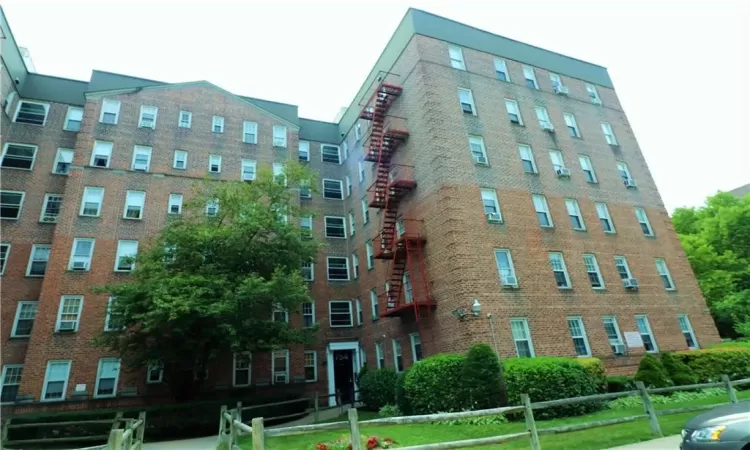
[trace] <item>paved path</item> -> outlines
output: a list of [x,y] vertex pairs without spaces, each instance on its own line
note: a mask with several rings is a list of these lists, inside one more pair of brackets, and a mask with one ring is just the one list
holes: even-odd
[[614,448],[609,450],[678,450],[681,440],[680,434],[667,437],[628,445]]

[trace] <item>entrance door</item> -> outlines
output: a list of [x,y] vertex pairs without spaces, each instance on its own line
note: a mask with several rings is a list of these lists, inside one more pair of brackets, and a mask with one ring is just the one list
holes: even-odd
[[333,355],[334,365],[333,369],[334,375],[334,386],[339,399],[342,404],[351,403],[353,399],[352,397],[354,389],[353,351],[354,350],[334,350]]

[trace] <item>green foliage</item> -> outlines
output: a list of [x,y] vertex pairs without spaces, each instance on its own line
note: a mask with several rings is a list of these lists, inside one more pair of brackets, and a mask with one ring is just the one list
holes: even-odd
[[580,358],[576,360],[585,368],[587,372],[595,381],[600,392],[606,392],[607,386],[607,380],[605,367],[601,360],[597,358],[589,357],[591,358]]
[[719,381],[721,375],[726,374],[732,379],[740,379],[750,377],[750,349],[743,347],[726,347],[719,348],[699,350],[687,352],[678,352],[677,355],[694,371],[700,383]]
[[[722,396],[723,397],[727,396],[727,391],[722,388],[711,388],[695,391],[678,391],[669,395],[649,394],[652,404],[677,404],[690,401]],[[640,395],[633,395],[635,396],[621,397],[613,400],[607,403],[607,408],[616,410],[621,409],[629,409],[638,407],[642,407],[642,401]]]
[[[528,393],[532,402],[537,402],[597,394],[599,389],[598,383],[580,363],[570,358],[539,357],[535,358],[515,358],[506,360],[504,374],[509,404],[521,404],[520,394]],[[535,417],[542,419],[580,415],[599,410],[603,406],[601,402],[586,402],[575,404],[542,409],[535,412]]]
[[380,408],[379,413],[379,417],[398,417],[403,416],[403,413],[397,405],[391,404],[386,404]]
[[698,377],[692,369],[677,355],[671,352],[661,352],[660,357],[663,366],[674,385],[679,386],[694,384],[698,384]]
[[[306,239],[297,220],[283,220],[283,216],[298,217],[302,214],[296,192],[274,181],[270,170],[260,170],[254,182],[206,182],[196,187],[192,200],[186,204],[181,216],[170,221],[152,241],[140,247],[132,276],[119,283],[95,288],[96,292],[109,294],[117,299],[112,304],[111,316],[123,327],[120,331],[103,333],[97,341],[119,355],[130,370],[144,369],[147,365],[158,362],[164,369],[164,379],[177,399],[189,399],[199,390],[206,367],[220,352],[266,351],[310,340],[316,328],[291,327],[283,321],[272,321],[274,308],[283,308],[291,314],[298,313],[302,303],[312,301],[307,284],[300,275],[300,264],[315,257],[319,244],[311,239]],[[289,164],[285,172],[290,186],[313,175],[299,165]],[[208,217],[205,212],[208,201],[218,202],[218,214]]]
[[647,388],[658,388],[672,386],[673,384],[667,372],[659,359],[650,354],[646,354],[641,360],[636,374],[634,378],[637,381],[642,381]]
[[395,393],[396,404],[401,411],[405,415],[412,415],[413,413],[411,406],[408,399],[406,395],[406,391],[405,386],[406,378],[410,370],[410,367],[399,374],[396,382]]
[[606,378],[607,387],[606,391],[611,393],[618,392],[623,392],[637,389],[635,386],[635,381],[633,377],[625,376],[611,376]]
[[360,377],[359,384],[360,395],[366,408],[370,410],[377,411],[387,405],[395,404],[395,393],[396,383],[398,376],[391,367],[374,370],[368,370]]
[[465,385],[461,377],[465,360],[464,356],[452,354],[439,354],[424,359],[411,368],[405,379],[404,387],[407,401],[408,401],[414,414],[425,414],[443,412],[454,412],[468,409],[470,405],[464,394]]
[[487,416],[441,421],[435,422],[435,424],[442,425],[447,425],[451,426],[462,425],[487,426],[494,426],[508,423],[508,419],[502,414],[495,415]]
[[464,387],[464,396],[473,410],[494,408],[501,406],[502,397],[501,370],[500,362],[496,354],[489,345],[481,343],[472,346],[467,353],[461,376]]

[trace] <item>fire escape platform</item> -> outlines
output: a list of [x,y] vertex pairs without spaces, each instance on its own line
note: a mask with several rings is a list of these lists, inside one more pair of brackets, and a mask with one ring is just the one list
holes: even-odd
[[[383,147],[382,152],[385,157],[390,158],[397,147],[407,139],[409,135],[408,131],[399,129],[390,129],[390,128],[385,131],[383,139]],[[378,163],[379,157],[379,149],[371,147],[367,142],[363,145],[369,149],[364,158],[365,161]]]
[[390,248],[383,249],[380,245],[380,236],[378,236],[372,240],[375,250],[374,258],[377,259],[389,260],[394,259],[401,259],[406,257],[406,245],[424,244],[427,241],[423,235],[413,234],[408,233],[396,238],[395,244]]
[[404,302],[391,309],[385,308],[384,312],[380,314],[380,317],[401,317],[407,319],[411,319],[416,318],[416,313],[421,317],[437,307],[437,303],[431,300],[421,301],[414,300],[413,302]]

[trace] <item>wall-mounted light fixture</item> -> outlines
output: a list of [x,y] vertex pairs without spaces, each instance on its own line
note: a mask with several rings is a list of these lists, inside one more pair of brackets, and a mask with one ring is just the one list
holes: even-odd
[[455,317],[462,321],[468,318],[476,318],[480,316],[481,310],[481,304],[478,299],[475,298],[471,307],[470,308],[457,308],[452,312]]

